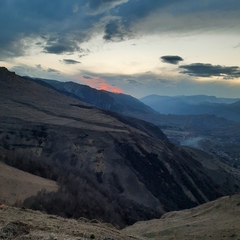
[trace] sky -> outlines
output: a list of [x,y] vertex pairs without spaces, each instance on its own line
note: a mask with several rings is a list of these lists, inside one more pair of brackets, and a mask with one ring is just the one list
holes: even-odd
[[240,97],[240,0],[234,0],[106,0],[0,0],[0,66],[4,66],[20,75],[64,81],[73,81],[99,89],[128,94],[138,98],[153,94],[173,96],[178,95],[194,95],[198,94],[213,95],[219,97]]

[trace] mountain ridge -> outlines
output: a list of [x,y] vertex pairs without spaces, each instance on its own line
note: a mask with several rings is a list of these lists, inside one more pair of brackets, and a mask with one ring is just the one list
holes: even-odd
[[65,92],[88,103],[100,108],[122,114],[127,115],[133,111],[139,111],[147,113],[154,113],[155,111],[137,99],[129,95],[124,94],[120,93],[116,93],[108,92],[104,90],[98,90],[85,85],[70,81],[68,82],[62,82],[54,80],[42,79],[36,78],[32,80],[40,82],[44,82],[48,84],[61,92]]
[[[20,77],[13,73],[0,69],[0,106],[3,114],[0,118],[0,149],[1,157],[5,162],[14,166],[20,165],[25,168],[50,178],[55,178],[60,186],[58,193],[39,192],[37,196],[27,199],[23,202],[24,206],[45,211],[67,217],[86,217],[91,219],[95,218],[110,222],[121,227],[128,225],[140,220],[145,220],[159,217],[167,211],[192,207],[204,202],[215,199],[220,196],[233,193],[237,188],[233,190],[227,186],[240,185],[240,177],[231,175],[231,169],[225,172],[216,170],[224,179],[220,186],[216,180],[212,178],[199,160],[186,149],[172,145],[158,127],[146,122],[103,110],[56,91],[50,88]],[[232,176],[233,180],[229,182],[228,176]],[[14,158],[10,155],[14,152]]]
[[144,103],[152,108],[162,114],[188,115],[193,115],[210,114],[214,115],[218,117],[223,117],[227,119],[236,121],[240,122],[240,115],[239,106],[240,98],[218,98],[214,96],[199,95],[187,96],[171,96],[150,95],[140,99]]

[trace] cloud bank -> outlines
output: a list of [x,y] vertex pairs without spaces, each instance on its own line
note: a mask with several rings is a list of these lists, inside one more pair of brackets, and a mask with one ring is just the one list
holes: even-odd
[[183,61],[183,58],[179,56],[169,55],[165,55],[167,56],[162,56],[161,59],[163,62],[176,65],[181,61]]
[[226,66],[214,65],[207,63],[208,64],[200,63],[192,63],[194,64],[178,66],[180,69],[184,69],[180,72],[191,76],[200,77],[213,77],[215,76],[219,77],[223,77],[226,79],[236,78],[240,78],[240,68],[237,66]]
[[160,0],[156,1],[142,0],[67,0],[43,0],[39,1],[25,0],[1,0],[0,15],[0,26],[1,30],[0,43],[0,55],[11,58],[13,57],[27,55],[28,53],[29,44],[38,44],[46,54],[69,54],[81,52],[81,44],[88,41],[97,34],[101,35],[103,40],[114,42],[124,41],[130,38],[138,38],[148,33],[160,34],[172,32],[188,33],[198,31],[212,30],[214,32],[222,31],[229,32],[229,31],[240,32],[240,22],[239,18],[240,10],[240,1],[236,0],[231,0],[227,1],[223,0],[199,1],[183,0]]

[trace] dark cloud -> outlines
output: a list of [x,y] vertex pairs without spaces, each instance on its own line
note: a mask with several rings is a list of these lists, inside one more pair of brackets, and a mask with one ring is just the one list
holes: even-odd
[[240,4],[240,0],[221,0],[201,1],[179,0],[159,0],[155,1],[143,0],[50,0],[1,0],[0,13],[0,27],[1,31],[0,40],[0,55],[6,57],[13,57],[27,54],[27,51],[32,42],[30,40],[35,40],[35,44],[42,47],[43,51],[47,53],[60,54],[71,53],[80,51],[80,45],[90,39],[97,34],[102,34],[103,38],[108,41],[123,41],[130,38],[142,36],[149,33],[177,32],[177,31],[182,33],[192,31],[206,29],[230,31],[240,32],[239,14]]
[[108,23],[106,24],[105,29],[105,33],[103,37],[106,41],[110,41],[117,42],[125,40],[131,37],[131,33],[130,31],[126,29],[126,27],[121,21],[117,19],[118,20],[112,20]]
[[230,0],[230,2],[222,0],[201,1],[179,0],[171,0],[167,1],[163,0],[154,1],[144,0],[133,0],[119,6],[115,14],[123,21],[126,28],[131,30],[135,35],[151,33],[178,32],[182,33],[185,32],[193,32],[212,29],[214,31],[221,29],[224,31],[240,31],[239,22],[239,17],[240,1],[236,0]]
[[0,27],[1,31],[0,42],[0,55],[7,57],[21,56],[27,54],[28,49],[32,43],[31,39],[35,39],[38,46],[42,46],[44,52],[57,54],[72,53],[79,50],[79,44],[87,40],[96,32],[95,25],[100,19],[103,16],[91,16],[84,14],[84,7],[89,3],[85,0],[79,0],[77,5],[76,0],[50,0],[52,1],[44,0],[37,1],[21,0],[1,0],[0,15]]
[[161,59],[163,62],[171,64],[175,64],[175,65],[179,63],[181,61],[183,61],[183,58],[179,56],[173,55],[165,55],[167,56],[162,56]]
[[60,72],[58,70],[50,68],[48,68],[47,72],[51,73],[55,73],[59,74]]
[[77,50],[79,49],[75,47],[74,46],[61,44],[55,44],[57,45],[46,46],[44,49],[46,53],[57,54],[72,53]]
[[216,65],[200,63],[192,63],[194,64],[178,66],[180,69],[184,69],[180,72],[186,74],[187,74],[191,76],[202,77],[207,77],[220,76],[226,78],[224,79],[235,78],[239,78],[240,76],[240,68],[237,66],[229,66],[231,67],[226,66]]
[[63,59],[63,63],[68,64],[77,64],[81,63],[81,62],[71,59]]
[[81,48],[78,46],[76,41],[75,40],[68,37],[62,37],[54,36],[56,37],[51,36],[47,41],[45,48],[44,46],[44,50],[46,53],[57,54],[63,54],[65,53],[70,54],[75,52],[76,51],[81,51]]

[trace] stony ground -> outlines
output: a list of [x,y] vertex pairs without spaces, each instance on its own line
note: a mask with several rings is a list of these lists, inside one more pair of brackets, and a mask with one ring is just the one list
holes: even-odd
[[18,239],[25,240],[29,239],[54,240],[54,239],[59,240],[71,240],[75,239],[82,240],[92,239],[105,240],[117,240],[124,239],[128,240],[141,239],[124,233],[118,230],[109,224],[103,223],[98,222],[94,220],[90,221],[83,219],[76,220],[70,219],[66,219],[52,215],[49,215],[36,211],[18,208],[2,205],[0,208],[0,239]]
[[240,194],[229,197],[229,196],[221,198],[215,201],[204,204],[195,208],[176,212],[172,212],[165,214],[162,218],[143,222],[139,222],[122,230],[118,230],[111,225],[106,223],[102,223],[95,220],[90,221],[86,219],[72,220],[74,219],[66,219],[52,215],[48,215],[40,212],[21,208],[16,208],[4,205],[0,205],[0,239],[12,239],[25,240],[29,239],[54,240],[76,239],[81,240],[95,239],[102,240],[121,240],[119,239],[134,240],[140,239],[167,240],[173,239],[182,240],[188,240],[192,239],[201,240],[209,239],[216,240],[240,240]]

